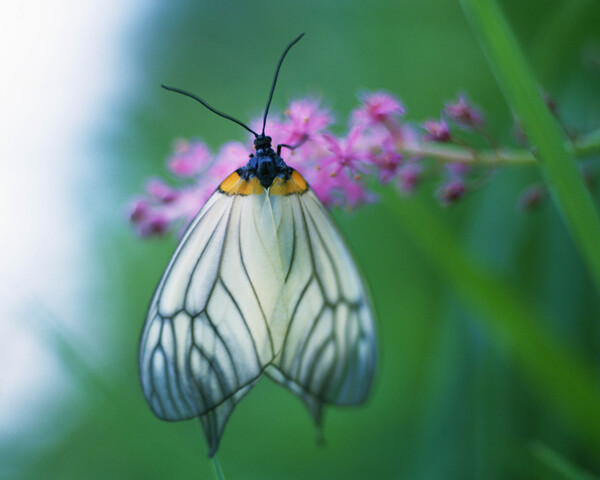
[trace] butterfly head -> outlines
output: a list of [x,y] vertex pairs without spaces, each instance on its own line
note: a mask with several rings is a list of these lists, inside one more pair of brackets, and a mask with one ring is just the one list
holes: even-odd
[[271,145],[272,140],[271,137],[261,134],[256,137],[254,141],[254,146],[257,152],[258,155],[260,151],[265,151],[272,150]]

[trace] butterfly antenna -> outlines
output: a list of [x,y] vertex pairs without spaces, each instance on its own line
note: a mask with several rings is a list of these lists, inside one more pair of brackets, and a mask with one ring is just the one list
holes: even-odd
[[265,110],[263,121],[262,135],[264,136],[265,129],[268,113],[274,92],[278,77],[281,66],[284,59],[289,51],[304,35],[304,33],[302,33],[287,46],[282,55],[277,66],[275,74],[271,88],[268,100]]
[[[184,95],[193,99],[200,103],[209,110],[219,116],[229,120],[241,126],[251,133],[256,137],[259,135],[251,129],[246,125],[240,121],[230,116],[219,111],[212,107],[199,97],[189,92],[177,88],[161,85],[161,87],[167,90]],[[263,129],[264,132],[264,126]]]

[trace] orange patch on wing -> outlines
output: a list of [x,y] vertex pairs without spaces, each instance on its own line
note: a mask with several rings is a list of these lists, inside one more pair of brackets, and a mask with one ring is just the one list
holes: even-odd
[[225,193],[230,193],[230,192],[236,185],[241,179],[240,175],[235,171],[229,175],[219,186],[219,189]]
[[275,195],[279,195],[300,194],[305,192],[308,188],[307,183],[301,175],[295,169],[288,180],[278,177],[275,178],[270,188],[270,194]]
[[233,172],[220,184],[219,189],[224,193],[228,195],[240,195],[263,194],[264,190],[257,177],[250,178],[248,181],[241,178],[237,172]]

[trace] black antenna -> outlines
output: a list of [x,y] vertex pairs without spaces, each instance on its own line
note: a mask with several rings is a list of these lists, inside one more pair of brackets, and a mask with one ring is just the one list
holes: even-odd
[[302,33],[287,46],[282,55],[279,61],[275,74],[269,96],[267,104],[265,110],[263,121],[262,136],[264,136],[267,117],[270,106],[274,92],[275,87],[280,69],[283,61],[285,57],[291,48],[293,46],[305,35]]
[[[161,85],[161,87],[167,90],[187,96],[199,102],[205,107],[214,113],[220,116],[236,123],[244,128],[251,133],[256,137],[259,135],[251,129],[246,125],[240,121],[232,117],[217,110],[209,105],[203,100],[199,97],[189,92],[177,88]],[[263,135],[264,133],[264,125],[263,127]]]

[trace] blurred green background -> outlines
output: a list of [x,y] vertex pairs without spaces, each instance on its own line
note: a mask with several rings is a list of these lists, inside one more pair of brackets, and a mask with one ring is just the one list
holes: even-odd
[[[411,121],[438,116],[443,103],[462,91],[485,110],[490,128],[503,144],[512,144],[512,117],[456,0],[297,1],[227,1],[111,2],[92,8],[65,1],[43,13],[32,6],[33,19],[48,27],[20,53],[21,40],[36,33],[26,7],[14,9],[13,37],[5,51],[37,90],[16,86],[25,129],[20,130],[25,151],[43,132],[66,145],[61,155],[35,156],[44,169],[18,170],[19,157],[2,160],[17,196],[4,206],[18,204],[5,250],[14,270],[28,273],[15,285],[7,267],[4,292],[12,307],[2,324],[3,404],[10,406],[0,424],[0,479],[214,478],[199,422],[164,423],[154,417],[145,402],[137,374],[138,340],[150,296],[177,242],[174,237],[151,241],[135,238],[126,221],[125,206],[148,176],[165,174],[164,162],[175,138],[201,137],[216,149],[223,141],[245,138],[242,130],[209,114],[198,105],[160,90],[161,82],[196,92],[218,108],[245,121],[262,111],[275,65],[284,46],[302,31],[307,34],[283,65],[273,107],[281,110],[289,100],[312,92],[337,112],[340,133],[361,89],[386,89],[401,96]],[[404,225],[391,217],[386,205],[376,204],[350,214],[334,212],[368,278],[378,315],[380,366],[371,400],[360,408],[327,410],[325,421],[325,447],[316,446],[314,428],[305,407],[288,392],[265,379],[237,407],[226,428],[218,455],[227,479],[443,479],[570,478],[558,464],[600,472],[600,454],[563,421],[508,349],[503,347],[412,240]],[[600,302],[582,262],[554,206],[548,201],[536,214],[524,215],[514,208],[519,192],[540,177],[533,167],[499,170],[490,185],[447,210],[433,200],[434,184],[406,201],[425,206],[444,221],[483,267],[503,277],[550,322],[542,327],[576,351],[599,373]],[[506,1],[500,2],[544,90],[553,95],[566,126],[585,134],[600,122],[600,8],[597,1]],[[100,82],[102,95],[85,114],[85,122],[55,131],[54,115],[76,119],[89,85]],[[71,81],[67,90],[52,70],[37,71],[36,56],[66,67],[60,74]],[[22,241],[58,264],[31,264],[27,250],[13,252]],[[64,103],[46,105],[41,119],[35,98],[53,98],[57,87]],[[60,255],[42,253],[49,241],[66,244]],[[46,186],[47,197],[32,196],[39,185]],[[61,34],[68,40],[54,47],[52,39]],[[30,214],[46,220],[30,226]]]

